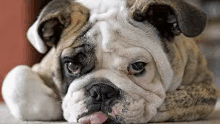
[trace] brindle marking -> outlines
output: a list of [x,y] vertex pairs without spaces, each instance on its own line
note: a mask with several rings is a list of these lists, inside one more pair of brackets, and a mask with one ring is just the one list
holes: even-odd
[[[187,24],[184,24],[184,22],[178,22],[178,30],[181,30],[184,35],[180,35],[179,34],[175,35],[171,32],[167,34],[161,31],[161,25],[164,25],[164,20],[160,24],[150,23],[157,28],[162,41],[162,43],[165,52],[170,62],[175,75],[174,76],[174,80],[172,85],[179,85],[174,83],[179,81],[181,76],[181,84],[175,91],[171,90],[167,92],[165,100],[163,104],[158,110],[158,114],[151,120],[152,122],[171,121],[190,121],[204,118],[210,114],[214,109],[217,99],[217,91],[213,83],[213,78],[212,74],[207,67],[207,63],[203,55],[200,51],[196,43],[191,39],[185,37],[185,35],[195,36],[199,34],[188,34],[180,28],[191,29],[186,27],[196,23],[188,20]],[[179,14],[183,13],[177,13],[175,10],[182,9],[186,14],[181,17],[186,18],[183,16],[192,16],[186,8],[179,6],[183,6],[183,4],[187,4],[179,0],[175,1],[167,0],[152,0],[148,1],[144,0],[128,0],[127,5],[130,9],[130,16],[140,21],[148,20],[154,18],[149,18],[147,12],[149,11],[150,5],[166,5],[174,10],[177,15],[177,21],[179,21]],[[202,26],[200,30],[198,24],[195,28],[196,31],[203,30]],[[201,18],[204,18],[203,20],[207,20],[202,14]],[[205,25],[205,21],[201,23]],[[165,15],[169,17],[169,14]],[[171,30],[174,27],[170,27]],[[191,7],[187,9],[192,9]],[[166,116],[166,118],[162,117]],[[196,16],[196,14],[193,15]]]

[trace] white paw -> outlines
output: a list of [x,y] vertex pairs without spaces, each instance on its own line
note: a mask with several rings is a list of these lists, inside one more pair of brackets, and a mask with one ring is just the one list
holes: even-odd
[[3,97],[13,116],[18,119],[21,120],[29,121],[54,120],[61,119],[62,117],[61,106],[61,102],[57,99],[52,96],[56,96],[52,89],[48,88],[44,83],[42,79],[34,72],[32,71],[30,67],[21,65],[23,66],[18,66],[16,67],[8,73],[3,83],[2,90]]

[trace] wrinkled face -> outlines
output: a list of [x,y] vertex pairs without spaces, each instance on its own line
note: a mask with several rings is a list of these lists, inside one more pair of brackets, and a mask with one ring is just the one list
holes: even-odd
[[[165,96],[165,91],[155,63],[150,53],[145,49],[138,45],[132,43],[136,43],[141,35],[136,35],[133,37],[129,37],[129,35],[135,34],[139,31],[142,34],[141,30],[137,30],[130,24],[127,21],[126,28],[122,27],[120,22],[115,20],[110,21],[96,22],[86,34],[82,36],[83,41],[79,40],[72,46],[66,49],[62,52],[61,59],[63,74],[63,91],[65,96],[63,102],[64,118],[71,122],[90,122],[97,121],[97,118],[101,117],[100,121],[107,118],[112,119],[118,122],[137,122],[138,119],[142,122],[148,121],[148,115],[152,112],[156,113],[156,108],[160,105]],[[105,29],[101,29],[103,25],[106,25]],[[156,35],[149,31],[149,35]],[[120,27],[114,26],[116,25],[120,25]],[[130,30],[127,26],[131,26]]]
[[[62,106],[64,114],[64,118],[70,122],[91,123],[97,123],[110,122],[112,121],[121,123],[136,122],[146,122],[156,114],[156,110],[160,105],[165,97],[165,89],[163,85],[155,62],[150,52],[145,48],[153,47],[157,48],[159,53],[162,49],[159,44],[160,40],[154,28],[150,24],[136,23],[136,25],[132,24],[132,21],[129,21],[127,14],[127,10],[123,3],[117,2],[120,6],[111,5],[114,7],[102,11],[91,13],[90,20],[92,23],[83,35],[79,36],[72,45],[64,49],[60,57],[62,66],[63,82],[63,93],[64,97]],[[100,15],[96,13],[102,12]],[[157,42],[154,44],[150,43],[152,42]]]
[[[78,121],[81,122],[88,122],[100,116],[102,119],[109,118],[119,122],[123,121],[127,122],[137,122],[138,119],[142,122],[146,121],[147,117],[151,112],[155,112],[157,107],[160,105],[165,96],[165,89],[164,89],[154,61],[151,55],[147,50],[136,43],[141,42],[139,38],[144,32],[134,27],[128,22],[121,22],[114,19],[107,21],[97,22],[80,38],[71,47],[67,48],[62,52],[61,59],[64,80],[63,89],[65,95],[63,103],[64,116],[67,121],[74,122]],[[149,31],[147,35],[151,36],[155,35],[153,31]],[[96,112],[100,112],[104,115],[100,115]],[[138,31],[140,34],[136,35]],[[135,36],[129,36],[135,34]],[[153,39],[149,39],[149,41]]]
[[[156,1],[152,0],[146,1],[136,0],[63,0],[52,0],[41,13],[38,20],[34,24],[28,31],[28,38],[34,47],[41,53],[45,53],[48,46],[53,47],[47,55],[45,60],[41,63],[47,72],[44,73],[51,73],[53,81],[59,90],[63,100],[62,105],[64,118],[69,122],[92,123],[145,123],[151,120],[157,114],[157,109],[162,103],[166,96],[165,93],[168,89],[173,79],[173,71],[165,50],[170,51],[165,45],[164,39],[169,42],[173,42],[174,37],[182,33],[186,36],[196,36],[205,28],[200,25],[205,24],[206,17],[201,12],[183,1],[160,0]],[[192,12],[194,16],[189,15],[184,12]]]

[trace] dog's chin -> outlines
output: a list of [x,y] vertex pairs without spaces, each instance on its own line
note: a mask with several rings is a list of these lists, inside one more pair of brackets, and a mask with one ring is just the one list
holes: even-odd
[[[104,111],[105,110],[95,111],[85,110],[83,113],[78,111],[76,116],[74,116],[74,112],[67,109],[64,110],[64,115],[68,115],[64,118],[69,122],[71,122],[86,123],[95,124],[100,123],[107,124],[112,123],[110,124],[119,123],[127,123],[140,122],[138,121],[143,122],[144,117],[145,109],[144,105],[140,106],[135,106],[138,104],[129,103],[133,105],[132,106],[120,103],[118,103],[112,107],[110,112]],[[144,102],[139,102],[139,104],[142,104]],[[84,108],[83,106],[82,108]]]
[[114,118],[105,113],[101,111],[100,111],[98,112],[97,112],[83,116],[80,118],[78,120],[79,123],[83,123],[84,124],[84,123],[95,124],[102,124],[100,123],[105,124],[114,124],[123,123],[125,122],[121,119],[122,120],[117,120],[117,118]]
[[121,105],[116,105],[113,107],[111,107],[103,105],[97,105],[101,108],[97,109],[98,107],[96,105],[89,105],[91,106],[95,106],[97,107],[94,107],[88,110],[88,112],[86,112],[78,116],[77,121],[77,122],[82,123],[92,123],[90,124],[102,123],[107,124],[112,123],[110,124],[119,123],[124,123],[124,120],[121,115],[122,113],[122,109],[118,106],[123,106]]
[[[75,112],[77,113],[76,117],[73,111],[64,110],[64,117],[68,122],[79,123],[86,124],[84,123],[89,124],[99,124],[104,123],[102,124],[107,124],[112,123],[110,124],[119,123],[123,123],[122,119],[120,120],[119,121],[118,116],[117,114],[114,118],[112,115],[111,117],[112,113],[103,112],[103,111],[87,112],[82,113],[80,112]],[[89,111],[88,109],[87,111]],[[115,112],[114,114],[116,114]]]
[[[110,110],[109,113],[107,110],[103,109],[96,109],[96,107],[91,109],[87,109],[86,104],[80,104],[82,103],[86,103],[82,101],[77,105],[78,104],[64,103],[63,106],[64,117],[68,122],[81,123],[88,123],[90,124],[105,123],[103,124],[107,123],[107,124],[111,122],[111,124],[118,123],[123,123],[122,118],[119,118],[122,113],[121,114],[122,110],[121,107],[119,109],[119,106],[122,106],[122,105],[123,104],[114,106],[110,109],[111,108],[107,108]],[[104,108],[104,106],[103,107],[100,108]],[[106,108],[108,107],[105,107]]]

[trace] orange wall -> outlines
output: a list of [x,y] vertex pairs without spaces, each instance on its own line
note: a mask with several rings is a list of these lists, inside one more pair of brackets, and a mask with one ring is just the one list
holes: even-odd
[[[23,64],[32,65],[34,62],[39,60],[39,55],[35,52],[26,39],[26,31],[31,22],[32,22],[35,15],[33,14],[36,9],[37,8],[33,8],[34,3],[32,2],[36,0],[0,0],[0,88],[2,84],[2,82],[7,73],[14,67],[18,65]],[[4,101],[3,100],[0,94],[0,102]]]

